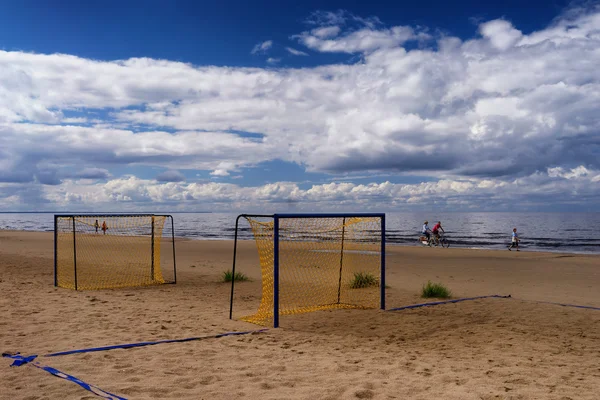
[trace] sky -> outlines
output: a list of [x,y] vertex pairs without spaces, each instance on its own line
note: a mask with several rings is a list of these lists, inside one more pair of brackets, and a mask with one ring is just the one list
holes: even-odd
[[238,211],[242,212],[395,211],[600,211],[600,3],[587,1],[507,1],[490,3],[478,1],[299,1],[97,1],[0,1],[0,211]]

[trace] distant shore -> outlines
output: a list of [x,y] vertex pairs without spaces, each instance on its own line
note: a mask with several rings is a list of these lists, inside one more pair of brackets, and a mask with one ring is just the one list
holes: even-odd
[[[513,228],[517,226],[522,249],[528,251],[579,254],[600,254],[600,239],[597,234],[597,226],[600,226],[600,213],[436,213],[432,216],[427,213],[401,212],[386,213],[386,242],[390,244],[413,247],[420,245],[418,241],[423,223],[428,217],[430,221],[442,219],[451,248],[473,248],[489,250],[505,250],[510,243]],[[203,240],[229,240],[234,238],[236,213],[173,213],[175,236]],[[0,214],[0,229],[36,231],[52,231],[54,223],[53,214],[22,214]],[[246,221],[240,221],[239,239],[252,238],[252,234]]]
[[[557,255],[558,254],[584,255],[595,256],[600,256],[600,246],[597,252],[593,251],[580,251],[574,250],[570,251],[562,249],[553,250],[536,248],[533,248],[520,244],[520,252],[526,252],[545,253]],[[177,235],[177,228],[175,231],[175,237],[179,240],[206,241],[214,242],[215,241],[233,241],[235,238],[219,238],[191,236]],[[421,244],[418,240],[418,235],[415,235],[415,243],[399,243],[387,242],[386,247],[426,248],[424,249],[430,248]],[[488,251],[503,251],[503,249],[474,246],[460,246],[452,245],[452,239],[450,239],[450,246],[452,250],[458,249],[465,250]],[[19,233],[23,232],[52,233],[54,230],[25,229],[21,230],[7,229],[0,228],[0,232],[10,232]],[[245,237],[247,238],[240,238],[237,240],[248,240],[252,241],[254,239]],[[431,248],[436,248],[433,245]]]

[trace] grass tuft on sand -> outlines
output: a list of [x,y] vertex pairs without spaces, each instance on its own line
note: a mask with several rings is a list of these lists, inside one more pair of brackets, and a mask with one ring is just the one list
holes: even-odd
[[222,282],[231,282],[232,280],[239,281],[249,281],[248,277],[242,273],[236,271],[235,276],[234,276],[231,270],[228,270],[223,272],[222,278]]
[[422,287],[422,292],[421,297],[426,298],[451,298],[451,291],[441,283],[433,283],[429,280],[428,283]]
[[379,286],[379,279],[372,274],[368,273],[359,272],[355,273],[350,285],[351,288],[363,288],[375,286]]

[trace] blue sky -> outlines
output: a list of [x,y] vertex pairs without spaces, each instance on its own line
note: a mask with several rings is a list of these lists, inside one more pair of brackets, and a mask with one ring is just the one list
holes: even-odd
[[99,3],[72,1],[4,1],[0,7],[0,210],[138,209],[215,210],[277,209],[293,202],[306,211],[435,209],[460,210],[565,210],[600,211],[600,119],[596,116],[600,100],[600,54],[600,9],[597,2],[456,2],[328,1],[278,2],[106,1]]
[[[353,15],[365,17],[377,16],[387,26],[399,25],[424,26],[430,29],[444,31],[465,39],[476,36],[476,22],[504,18],[511,21],[526,33],[543,28],[567,6],[570,2],[553,0],[527,2],[512,0],[499,2],[426,0],[417,2],[379,1],[161,1],[114,1],[90,2],[58,0],[51,2],[25,0],[1,2],[0,25],[1,47],[5,50],[19,50],[43,53],[62,53],[103,60],[127,59],[133,57],[146,57],[194,63],[198,65],[265,67],[265,57],[252,57],[248,52],[256,43],[271,40],[278,44],[273,52],[277,57],[287,55],[283,45],[288,44],[288,37],[306,29],[306,20],[313,12],[321,10],[329,11],[346,10]],[[288,57],[284,63],[291,66],[313,66],[325,62],[345,61],[351,58],[333,54],[310,53],[314,57],[300,58]]]

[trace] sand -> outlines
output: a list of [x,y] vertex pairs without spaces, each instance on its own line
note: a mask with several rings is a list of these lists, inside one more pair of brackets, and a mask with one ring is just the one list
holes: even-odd
[[[387,308],[423,302],[419,295],[421,286],[429,280],[445,283],[456,297],[512,294],[510,299],[492,298],[403,311],[357,310],[333,310],[281,317],[281,328],[250,335],[37,359],[41,362],[127,399],[551,399],[600,399],[600,310],[564,307],[538,301],[569,303],[600,308],[600,256],[542,253],[388,246]],[[230,285],[220,282],[222,272],[231,266],[233,242],[177,240],[178,284],[110,290],[78,291],[53,287],[53,234],[0,231],[0,351],[27,355],[163,339],[177,339],[261,328],[235,318],[254,312],[260,299],[260,273],[255,242],[248,241],[240,243],[238,268],[253,280],[237,284],[233,320],[228,319]],[[32,366],[10,367],[11,361],[5,358],[0,359],[0,399],[95,399],[100,398],[71,382],[53,376]]]

